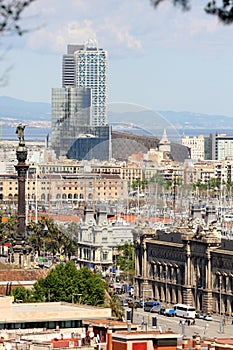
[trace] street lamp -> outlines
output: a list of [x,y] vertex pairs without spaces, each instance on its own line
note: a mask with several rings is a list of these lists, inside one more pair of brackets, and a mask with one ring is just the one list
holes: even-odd
[[79,296],[80,297],[79,301],[79,305],[80,303],[82,294],[80,293],[72,293],[72,304],[74,304],[74,298],[75,296]]
[[151,292],[150,290],[146,289],[143,288],[143,285],[142,287],[142,307],[143,305],[142,309],[143,307],[142,320],[142,325],[144,328],[145,322],[145,309],[144,311],[145,299],[144,292]]

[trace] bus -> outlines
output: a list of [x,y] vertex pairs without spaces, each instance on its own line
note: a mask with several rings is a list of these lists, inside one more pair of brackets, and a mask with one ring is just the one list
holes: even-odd
[[189,305],[183,304],[177,304],[173,306],[175,307],[174,308],[175,316],[186,318],[194,319],[195,317],[196,312],[195,307]]
[[153,307],[159,308],[158,309],[159,312],[160,308],[160,302],[156,301],[147,301],[149,302],[145,302],[144,305],[144,311],[149,312],[150,312]]

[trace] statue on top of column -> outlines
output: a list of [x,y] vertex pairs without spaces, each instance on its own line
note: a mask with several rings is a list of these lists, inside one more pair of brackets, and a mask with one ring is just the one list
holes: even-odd
[[16,133],[18,136],[18,138],[20,142],[24,141],[24,130],[27,125],[23,125],[22,123],[19,123],[16,129]]

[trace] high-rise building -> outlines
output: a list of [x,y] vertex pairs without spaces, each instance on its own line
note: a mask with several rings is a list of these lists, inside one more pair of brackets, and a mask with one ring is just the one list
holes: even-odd
[[211,134],[210,137],[210,158],[213,160],[223,160],[228,159],[233,157],[233,136],[228,135],[224,134]]
[[90,125],[91,90],[88,88],[79,88],[68,87],[64,88],[52,88],[52,148],[54,149],[57,156],[66,156],[71,146],[79,136],[79,128],[85,125]]
[[62,88],[56,88],[52,89],[52,140],[51,144],[57,156],[65,156],[69,158],[81,160],[85,159],[89,160],[93,158],[108,160],[111,156],[111,128],[107,124],[107,52],[97,47],[96,41],[90,40],[84,45],[68,45],[67,50],[67,54],[63,55],[62,82]]
[[91,103],[92,107],[91,118],[91,126],[102,126],[107,125],[107,52],[98,47],[96,40],[89,40],[85,45],[68,45],[67,50],[67,54],[63,55],[62,82],[63,87],[82,87],[91,88]]

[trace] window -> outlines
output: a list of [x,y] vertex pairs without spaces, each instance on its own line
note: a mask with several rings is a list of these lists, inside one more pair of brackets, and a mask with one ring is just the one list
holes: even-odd
[[107,261],[108,259],[108,252],[103,252],[103,261]]

